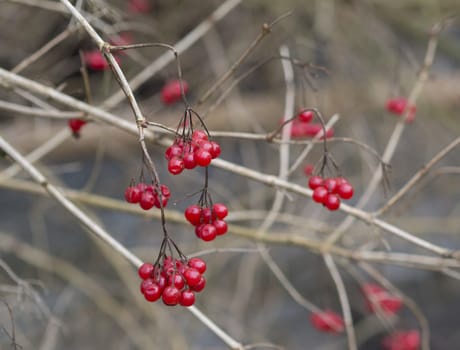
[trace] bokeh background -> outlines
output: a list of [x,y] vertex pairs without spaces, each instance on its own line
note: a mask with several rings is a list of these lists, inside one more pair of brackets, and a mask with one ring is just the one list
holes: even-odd
[[[433,25],[460,12],[460,2],[453,0],[355,1],[351,0],[274,1],[244,0],[180,57],[184,78],[190,86],[189,99],[193,106],[208,87],[234,62],[260,32],[262,25],[292,10],[291,15],[279,22],[234,74],[235,78],[269,57],[274,58],[239,83],[222,105],[205,117],[209,129],[262,132],[276,129],[284,110],[285,85],[278,52],[280,45],[287,45],[293,57],[304,63],[308,83],[301,81],[302,70],[296,69],[297,107],[317,107],[327,119],[338,112],[340,119],[334,128],[336,135],[358,139],[382,153],[398,118],[385,110],[386,100],[394,96],[408,96],[419,74]],[[146,304],[138,291],[139,280],[134,270],[101,243],[91,238],[72,216],[32,185],[26,173],[18,172],[9,178],[3,177],[11,162],[4,157],[0,162],[0,299],[12,309],[17,343],[24,349],[222,349],[226,346],[183,308]],[[210,244],[197,241],[189,226],[170,222],[167,227],[185,253],[192,254],[211,249],[205,257],[209,267],[207,286],[196,305],[233,336],[244,343],[272,343],[286,349],[346,349],[345,337],[317,333],[309,322],[309,312],[293,301],[262,261],[252,241],[231,233]],[[58,146],[36,164],[53,182],[68,188],[117,200],[121,206],[125,187],[140,174],[141,155],[136,137],[97,122],[86,125],[79,140],[71,137],[65,122],[0,111],[0,133],[25,155],[59,133],[66,135]],[[377,209],[433,156],[460,133],[460,24],[454,16],[439,36],[436,58],[417,104],[416,121],[406,127],[391,166],[389,189],[381,186],[365,209]],[[451,152],[414,191],[384,216],[386,220],[432,242],[453,249],[460,248],[460,204],[459,151]],[[86,11],[99,19],[98,30],[108,40],[119,32],[137,42],[177,42],[211,14],[222,1],[148,1],[146,11],[133,11],[131,2],[95,0],[80,2]],[[376,264],[379,270],[420,305],[430,324],[432,349],[453,350],[460,344],[460,325],[459,281],[440,273]],[[73,24],[69,16],[58,10],[57,1],[0,1],[0,67],[9,70]],[[85,101],[79,52],[96,48],[84,31],[73,30],[61,43],[19,73]],[[270,253],[302,295],[320,307],[340,310],[336,290],[321,257],[297,246],[269,245]],[[210,171],[210,187],[214,200],[227,203],[232,213],[229,222],[257,229],[271,205],[276,190],[213,167]],[[126,212],[76,200],[78,204],[115,237],[146,260],[154,260],[161,238],[159,220],[140,211]],[[389,330],[418,328],[416,320],[406,308],[392,321],[387,329],[367,312],[355,275],[342,266],[361,349],[379,349],[381,339]],[[271,230],[278,233],[295,233],[320,239],[345,218],[343,213],[329,213],[307,199],[292,195],[281,211],[292,216],[275,224]],[[222,139],[222,158],[270,174],[278,173],[278,148],[263,142]],[[147,119],[174,127],[183,111],[181,106],[163,107],[158,94],[164,83],[178,75],[173,62],[135,91]],[[378,164],[375,158],[353,145],[334,142],[329,146],[342,171],[354,185],[358,199]],[[204,176],[200,169],[174,177],[168,174],[161,147],[150,145],[162,179],[173,191],[174,210],[181,211],[193,201],[187,195],[200,188]],[[382,249],[382,239],[396,252],[426,253],[412,246],[358,222],[346,235],[344,244],[355,247],[368,242]],[[120,89],[109,71],[90,72],[91,100],[96,106]],[[146,48],[121,56],[122,67],[128,79],[163,53],[159,48]],[[5,305],[0,304],[0,348],[11,349],[11,317]],[[0,99],[27,105],[33,104],[7,86],[0,87]],[[123,102],[113,112],[133,121],[130,107]],[[316,147],[306,162],[315,163],[321,155],[321,147]],[[207,103],[193,108],[204,114],[222,91]],[[290,180],[307,185],[301,168]],[[293,159],[300,153],[302,146],[291,147]],[[245,248],[238,252],[227,248]]]

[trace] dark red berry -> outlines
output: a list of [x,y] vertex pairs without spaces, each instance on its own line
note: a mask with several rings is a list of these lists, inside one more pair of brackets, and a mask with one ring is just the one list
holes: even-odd
[[342,183],[339,187],[338,185],[337,193],[340,197],[346,200],[352,198],[353,194],[354,194],[354,190],[352,185],[348,183]]
[[188,207],[187,207],[184,213],[185,217],[191,224],[195,226],[200,224],[201,220],[202,212],[202,208],[197,205],[192,205]]
[[323,185],[323,181],[322,177],[318,176],[313,176],[311,177],[310,177],[308,182],[309,188],[313,190],[317,188],[318,187]]
[[197,163],[197,165],[204,167],[208,166],[211,163],[212,157],[210,152],[202,149],[201,148],[197,150],[195,154],[195,159]]
[[97,49],[92,50],[84,52],[83,55],[83,59],[86,65],[90,70],[97,71],[102,71],[110,67],[109,66],[109,65],[102,53]]
[[202,223],[208,224],[212,222],[214,218],[213,216],[213,212],[212,212],[211,208],[202,208],[201,224]]
[[150,209],[154,206],[155,202],[155,197],[153,193],[149,191],[146,191],[142,193],[141,198],[139,202],[141,208],[145,210],[149,210]]
[[180,290],[185,287],[185,283],[184,279],[180,274],[176,273],[168,277],[168,285],[172,285],[176,287],[176,288]]
[[325,201],[324,204],[328,209],[332,211],[337,210],[340,206],[340,201],[339,197],[335,194],[333,194],[329,193],[327,196]]
[[178,304],[181,294],[179,290],[176,287],[172,286],[168,286],[163,290],[162,297],[163,303],[169,306],[173,306]]
[[205,241],[211,241],[215,239],[217,234],[217,230],[215,226],[212,224],[205,224],[201,229],[200,234],[200,238]]
[[304,110],[306,111],[300,111],[297,116],[300,122],[307,123],[311,122],[314,116],[313,112],[309,110]]
[[85,120],[79,119],[69,119],[68,121],[68,125],[71,130],[74,134],[78,134],[81,128],[87,123]]
[[152,264],[148,263],[143,263],[138,269],[138,274],[141,279],[145,280],[148,278],[150,278],[154,270],[154,266]]
[[213,214],[219,219],[224,219],[228,214],[228,209],[225,204],[217,203],[213,205],[212,210]]
[[184,290],[183,292],[182,290],[181,296],[179,301],[180,305],[187,307],[193,305],[195,301],[195,295],[193,291],[189,290]]
[[182,172],[184,168],[184,162],[182,158],[177,157],[173,157],[169,160],[168,165],[168,170],[171,174],[176,175]]
[[320,186],[316,188],[315,189],[313,192],[312,198],[315,202],[320,203],[325,203],[326,199],[328,195],[328,192],[326,188],[322,186]]
[[202,259],[198,258],[194,257],[196,258],[191,258],[188,262],[188,266],[189,266],[195,269],[202,274],[206,271],[206,264]]

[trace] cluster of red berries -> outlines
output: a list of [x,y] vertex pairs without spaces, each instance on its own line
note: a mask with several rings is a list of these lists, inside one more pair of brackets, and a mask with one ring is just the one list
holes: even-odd
[[[171,80],[164,85],[161,91],[161,101],[166,105],[170,105],[175,103],[181,100],[182,96],[181,92],[180,81],[178,80]],[[184,90],[184,94],[187,94],[188,90],[188,84],[184,81],[182,81],[182,85]]]
[[228,214],[228,208],[223,204],[217,203],[212,205],[212,207],[202,207],[198,205],[192,205],[186,208],[184,213],[185,217],[195,228],[196,236],[204,241],[213,241],[218,235],[222,235],[227,232],[228,228],[227,224],[224,219]]
[[128,203],[132,203],[134,204],[139,203],[140,207],[145,210],[148,210],[154,207],[154,206],[158,208],[167,206],[171,193],[167,185],[162,184],[159,186],[161,193],[162,205],[160,205],[160,199],[159,190],[153,185],[147,185],[144,183],[140,183],[136,185],[131,185],[125,189],[125,199]]
[[202,130],[195,130],[192,134],[192,136],[190,140],[182,138],[177,138],[173,144],[165,151],[165,157],[168,161],[168,170],[171,174],[176,175],[180,173],[185,169],[192,169],[198,166],[207,167],[211,162],[211,160],[216,158],[220,155],[221,151],[220,145],[214,141],[210,141],[206,132]]
[[[291,132],[291,137],[294,138],[309,137],[313,137],[323,130],[321,123],[311,123],[314,117],[314,113],[309,110],[301,110],[297,115],[297,117],[292,121]],[[331,128],[326,131],[326,138],[333,137],[335,131]]]
[[183,306],[192,306],[195,301],[195,293],[200,292],[205,288],[206,281],[203,275],[206,270],[206,264],[201,258],[191,258],[189,261],[177,259],[168,256],[163,259],[162,264],[143,263],[138,269],[138,273],[142,281],[140,287],[141,292],[147,301],[154,302],[162,298],[164,305],[173,306],[179,304]]
[[384,337],[381,344],[383,349],[388,350],[419,350],[421,343],[420,332],[417,330],[409,330],[405,331],[396,331]]
[[[406,98],[402,97],[395,97],[397,98],[392,98],[387,101],[386,106],[387,111],[398,116],[402,116],[404,113],[408,104],[408,102]],[[411,104],[408,108],[407,117],[405,121],[406,123],[410,123],[414,121],[415,119],[416,110],[416,106]]]
[[313,176],[309,178],[308,184],[310,188],[313,192],[312,198],[315,202],[323,204],[326,208],[332,211],[339,209],[341,201],[341,199],[347,200],[352,198],[354,191],[353,187],[345,178],[341,177],[333,178],[334,177],[327,178],[323,178],[320,176]]
[[342,317],[334,311],[328,310],[317,312],[313,312],[310,316],[310,320],[314,328],[322,332],[333,333],[337,334],[343,332],[344,328],[344,321]]
[[88,122],[82,119],[75,118],[73,119],[69,119],[68,122],[68,126],[72,132],[74,136],[78,138],[80,135],[80,131],[82,127]]
[[403,304],[402,300],[396,296],[393,295],[379,285],[372,283],[364,283],[361,288],[364,294],[366,300],[366,304],[369,311],[374,312],[379,308],[387,315],[391,315],[395,314],[402,308]]

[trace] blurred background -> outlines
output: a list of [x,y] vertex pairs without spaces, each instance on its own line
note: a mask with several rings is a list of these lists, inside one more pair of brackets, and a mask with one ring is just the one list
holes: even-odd
[[[399,118],[385,110],[387,99],[409,95],[421,70],[432,27],[444,19],[449,20],[438,38],[437,53],[417,105],[416,121],[407,125],[391,164],[388,189],[380,186],[365,209],[376,210],[438,152],[460,134],[460,23],[455,16],[460,9],[458,0],[355,1],[351,0],[273,1],[243,0],[180,56],[183,76],[189,87],[188,98],[193,108],[204,117],[209,130],[267,132],[276,129],[284,111],[285,85],[278,47],[288,45],[292,57],[303,64],[295,67],[296,108],[317,107],[327,120],[336,113],[341,117],[334,127],[335,136],[357,139],[382,153]],[[223,343],[183,308],[146,303],[140,294],[138,276],[130,265],[85,232],[78,222],[30,181],[27,174],[12,167],[12,162],[3,156],[0,169],[0,348],[11,349],[12,322],[17,344],[26,349],[226,349]],[[65,120],[40,118],[0,109],[0,134],[25,155],[52,139],[55,147],[36,163],[52,183],[72,189],[75,201],[111,234],[145,260],[154,260],[162,237],[157,213],[148,214],[123,203],[123,193],[131,180],[139,177],[142,156],[136,137],[100,122],[86,124],[77,138],[72,137]],[[189,225],[170,221],[167,228],[186,255],[202,254],[208,265],[207,287],[197,298],[197,307],[242,343],[270,343],[285,349],[346,349],[345,336],[318,333],[309,322],[310,313],[291,298],[256,252],[256,243],[233,231],[211,243],[198,242]],[[97,48],[55,1],[4,0],[0,2],[0,67],[55,88],[78,99],[88,101],[81,74],[81,54]],[[224,1],[91,0],[78,2],[104,39],[126,43],[157,42],[175,44],[201,23]],[[460,204],[459,151],[454,151],[444,158],[415,189],[385,215],[384,219],[431,242],[453,249],[460,248]],[[375,263],[375,267],[419,305],[430,324],[432,349],[453,350],[460,344],[459,276]],[[270,244],[267,249],[300,294],[319,307],[341,312],[336,290],[322,257],[300,247]],[[256,230],[272,205],[275,190],[222,169],[210,168],[210,188],[214,201],[229,204],[229,223]],[[339,266],[346,284],[358,337],[359,349],[379,349],[382,338],[393,330],[416,329],[419,324],[407,308],[383,324],[367,310],[359,285],[369,277],[347,264]],[[290,194],[272,231],[279,234],[296,233],[307,238],[324,239],[346,216],[341,212],[331,213],[303,197]],[[159,94],[166,81],[177,78],[177,66],[172,62],[137,89],[136,96],[147,119],[175,128],[183,112],[183,105],[163,106]],[[278,174],[278,147],[264,142],[221,138],[222,158],[268,174]],[[330,142],[330,149],[344,174],[355,187],[355,205],[378,165],[377,159],[352,143]],[[169,175],[161,146],[149,145],[162,180],[172,189],[171,208],[179,214],[198,198],[187,197],[203,185],[203,170],[199,169],[176,176]],[[427,252],[357,221],[347,233],[343,244],[353,250],[368,243],[379,249],[424,254]],[[261,32],[261,27],[290,11],[290,15],[278,22],[220,90],[202,105],[198,98],[222,75]],[[98,106],[120,89],[109,69],[89,69],[90,103]],[[129,80],[162,54],[162,48],[146,48],[119,54],[121,66]],[[1,81],[0,100],[28,106],[67,109],[48,100],[37,100],[27,92],[15,90]],[[266,59],[265,63],[238,83],[222,104],[212,106],[233,80]],[[54,39],[57,44],[31,64],[17,65]],[[130,107],[124,101],[112,109],[115,114],[134,121]],[[307,180],[300,167],[289,180],[306,186]],[[304,163],[317,163],[323,149],[316,147]],[[291,146],[292,160],[302,151],[303,145]]]

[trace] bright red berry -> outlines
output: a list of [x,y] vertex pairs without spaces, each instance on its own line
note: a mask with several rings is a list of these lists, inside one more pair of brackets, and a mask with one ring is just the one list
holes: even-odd
[[337,193],[341,198],[346,200],[352,198],[354,193],[354,190],[352,185],[348,183],[343,183],[339,185],[337,189]]
[[182,158],[177,157],[173,157],[169,160],[168,165],[168,170],[171,174],[176,175],[182,172],[184,168],[184,162]]
[[79,132],[83,126],[87,123],[85,120],[79,119],[69,119],[68,122],[68,126],[71,130],[73,134],[78,135]]
[[125,200],[129,203],[137,203],[140,201],[141,197],[141,191],[135,186],[129,186],[125,191]]
[[228,229],[228,227],[227,223],[223,220],[220,220],[218,219],[214,221],[212,225],[215,227],[217,236],[218,235],[222,235],[226,233]]
[[145,210],[148,210],[152,208],[155,204],[156,197],[155,196],[152,192],[148,191],[144,191],[141,196],[139,203],[141,208]]
[[[386,104],[386,108],[389,112],[399,116],[404,114],[406,108],[408,103],[407,99],[403,97],[397,97],[395,98],[389,99]],[[415,119],[416,110],[416,106],[415,105],[411,105],[408,112],[406,122],[409,123],[413,122]]]
[[195,226],[200,224],[201,220],[202,212],[202,208],[197,205],[192,205],[188,207],[187,207],[184,213],[185,217],[191,224]]
[[320,186],[316,188],[315,189],[313,192],[312,198],[315,202],[320,203],[325,203],[326,200],[328,195],[328,192],[326,188],[322,186]]
[[211,209],[212,208],[202,208],[202,211],[201,222],[205,224],[208,224],[212,222],[214,218],[213,217],[213,213]]
[[193,152],[188,152],[183,155],[184,168],[187,169],[192,169],[196,167],[197,166],[197,162],[195,158],[195,153]]
[[85,63],[88,68],[94,71],[102,71],[108,68],[110,66],[109,65],[102,53],[97,49],[92,50],[84,52],[83,55],[83,59]]
[[317,188],[318,187],[323,185],[323,178],[319,176],[314,176],[310,177],[308,182],[309,188],[313,190]]
[[343,332],[344,328],[344,322],[341,316],[335,312],[328,310],[321,312],[315,312],[311,314],[310,319],[313,326],[320,331],[324,332],[333,333],[339,333]]
[[163,290],[162,297],[163,303],[169,306],[173,306],[178,304],[181,294],[179,290],[176,287],[172,286],[168,286]]
[[213,159],[217,158],[221,153],[221,149],[220,145],[216,142],[215,141],[211,141],[212,147],[210,151],[212,158]]
[[179,301],[180,305],[188,307],[193,305],[195,301],[195,295],[193,291],[189,290],[184,290],[183,292],[182,290],[181,296]]
[[173,157],[181,157],[183,153],[183,148],[180,146],[176,144],[174,144],[172,145],[166,149],[165,153],[165,157],[168,161],[169,160]]
[[206,132],[203,130],[194,130],[192,134],[192,139],[196,141],[201,140],[208,140],[208,136]]
[[337,182],[335,178],[326,178],[323,183],[323,186],[327,189],[329,193],[336,193],[337,189]]
[[205,288],[206,284],[206,280],[202,275],[201,277],[197,284],[193,286],[189,286],[191,287],[189,288],[195,292],[200,292]]
[[146,280],[146,279],[151,277],[154,270],[154,266],[152,264],[148,263],[143,263],[138,269],[138,274],[141,279]]
[[213,214],[219,219],[224,219],[228,214],[228,209],[225,205],[220,203],[217,203],[213,205],[212,210]]
[[339,197],[335,194],[329,193],[327,196],[325,201],[324,204],[328,209],[332,211],[337,210],[340,206],[340,201]]
[[186,269],[183,275],[187,283],[190,287],[196,286],[199,283],[202,276],[200,272],[197,269],[193,268],[189,267],[191,268]]
[[197,165],[204,167],[208,166],[211,162],[212,158],[212,156],[210,152],[200,148],[200,149],[197,150],[195,154],[195,159],[197,163]]
[[217,235],[217,231],[216,227],[212,224],[205,224],[201,229],[200,234],[200,238],[205,241],[211,241],[215,239]]
[[183,277],[179,274],[178,273],[174,273],[174,274],[169,276],[167,284],[170,285],[174,286],[178,289],[181,290],[185,285],[185,281]]
[[150,302],[154,302],[158,300],[161,296],[162,294],[162,290],[158,284],[154,283],[152,283],[145,289],[143,294],[144,294],[145,299]]
[[303,110],[305,111],[300,111],[297,116],[300,122],[307,123],[311,122],[314,116],[313,112],[309,110]]
[[195,269],[202,274],[205,272],[207,267],[205,262],[202,259],[198,258],[191,258],[188,262],[188,266]]
[[[180,100],[182,96],[181,93],[180,81],[178,80],[173,80],[166,83],[161,92],[161,99],[164,104],[169,105],[174,103]],[[188,84],[184,81],[182,81],[182,85],[184,90],[184,94],[186,94],[188,90]]]

